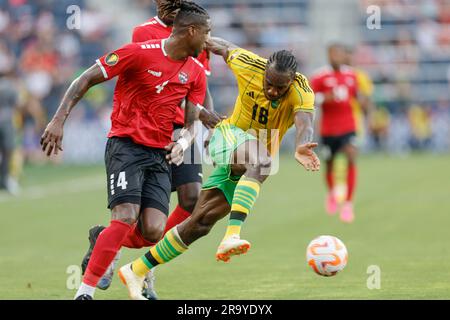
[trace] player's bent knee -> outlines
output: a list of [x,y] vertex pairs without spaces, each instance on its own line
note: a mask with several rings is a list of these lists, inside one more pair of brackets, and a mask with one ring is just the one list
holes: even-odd
[[153,225],[151,226],[146,226],[146,227],[141,233],[145,240],[152,243],[156,243],[163,237],[164,233],[164,227],[160,226]]
[[188,194],[181,199],[183,200],[179,202],[180,207],[185,210],[188,212],[192,213],[198,200],[198,194]]
[[136,218],[126,217],[120,217],[116,219],[113,218],[113,220],[118,220],[129,225],[134,225],[132,224],[136,223],[137,219]]
[[115,206],[112,210],[112,220],[118,220],[124,223],[131,225],[135,223],[136,222],[139,215],[139,206],[134,204],[122,204]]
[[357,159],[357,153],[356,151],[352,151],[347,153],[347,160],[349,164],[355,164]]
[[180,207],[188,212],[192,213],[198,200],[201,189],[201,184],[199,183],[190,183],[182,186],[177,189],[178,193],[179,205]]

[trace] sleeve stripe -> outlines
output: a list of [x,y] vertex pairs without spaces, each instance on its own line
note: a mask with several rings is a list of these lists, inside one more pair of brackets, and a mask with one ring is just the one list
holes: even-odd
[[245,61],[247,61],[247,63],[252,63],[257,64],[261,67],[265,69],[266,66],[267,65],[262,62],[258,60],[252,58],[244,54],[242,54],[237,58],[240,60],[244,62]]
[[106,78],[104,79],[109,79],[108,75],[106,71],[106,70],[98,58],[96,61],[97,64],[100,68],[102,72],[104,77]]
[[295,81],[296,81],[300,88],[302,88],[305,92],[309,92],[311,93],[313,92],[309,86],[305,83],[303,79],[301,79],[301,80],[297,78]]
[[240,57],[239,57],[236,59],[244,63],[245,65],[252,66],[263,71],[265,71],[265,68],[264,68],[259,65],[255,63],[246,61]]
[[314,106],[311,107],[313,108],[298,107],[300,108],[294,108],[294,113],[301,112],[314,113],[315,111]]
[[236,48],[228,52],[227,63],[227,64],[229,63],[236,58],[240,54],[239,51],[244,50],[240,48]]
[[264,72],[262,72],[258,69],[253,69],[255,68],[248,66],[250,65],[244,65],[238,64],[234,62],[231,62],[230,65],[233,65],[235,67],[246,70],[250,70],[251,71],[259,74],[264,75]]
[[300,83],[304,85],[302,86],[301,84],[301,87],[307,92],[313,93],[311,92],[313,92],[311,88],[308,84],[307,79],[299,74],[296,79],[298,81],[299,85]]
[[252,56],[248,54],[244,53],[242,53],[241,56],[244,56],[250,59],[258,62],[265,66],[267,64],[268,60],[266,59],[264,59],[256,55]]

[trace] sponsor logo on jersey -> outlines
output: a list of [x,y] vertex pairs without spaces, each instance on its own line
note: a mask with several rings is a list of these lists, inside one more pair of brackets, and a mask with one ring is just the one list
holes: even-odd
[[149,73],[154,76],[160,78],[162,76],[162,72],[152,71],[154,70],[148,70],[148,74]]
[[182,84],[186,84],[188,82],[189,78],[188,74],[187,74],[184,72],[180,72],[179,75],[179,79]]
[[109,66],[113,66],[117,64],[119,60],[119,58],[118,54],[114,53],[111,53],[107,55],[105,59],[105,63]]

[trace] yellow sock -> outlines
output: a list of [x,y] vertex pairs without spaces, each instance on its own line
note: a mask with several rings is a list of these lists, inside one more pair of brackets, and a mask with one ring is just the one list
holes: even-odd
[[224,239],[234,235],[240,236],[242,226],[250,211],[254,205],[259,194],[261,185],[258,181],[243,176],[239,181],[236,187],[231,208],[231,211],[229,223],[226,232]]
[[144,276],[154,267],[159,264],[163,264],[172,260],[187,250],[188,248],[183,242],[178,234],[177,227],[175,227],[168,231],[163,239],[161,240],[153,247],[143,256],[136,260],[132,264],[132,269],[135,274],[139,276]]

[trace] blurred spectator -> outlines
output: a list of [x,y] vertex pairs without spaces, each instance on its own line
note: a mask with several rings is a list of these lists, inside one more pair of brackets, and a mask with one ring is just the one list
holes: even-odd
[[432,112],[431,118],[432,128],[432,147],[433,151],[438,152],[447,152],[450,148],[450,107],[443,98],[437,103],[436,107]]
[[10,166],[15,144],[15,132],[13,120],[15,110],[18,104],[18,93],[15,82],[15,59],[4,43],[0,42],[0,191],[7,190],[11,193],[16,193],[16,190],[10,177]]
[[388,109],[381,107],[374,110],[370,118],[368,123],[370,135],[372,139],[372,147],[377,151],[386,151],[387,145],[386,145],[389,132],[390,122],[390,115]]
[[414,105],[409,108],[408,113],[408,117],[411,131],[411,135],[409,140],[410,146],[412,150],[424,150],[430,147],[430,145],[432,134],[430,116],[429,109],[418,105]]

